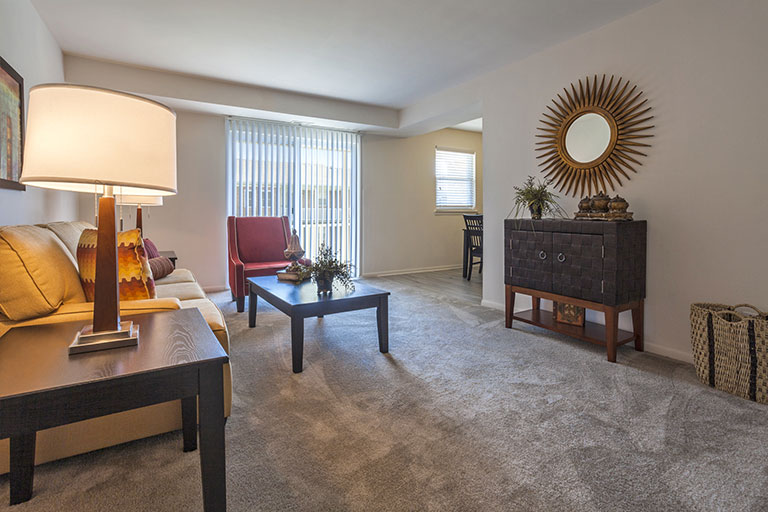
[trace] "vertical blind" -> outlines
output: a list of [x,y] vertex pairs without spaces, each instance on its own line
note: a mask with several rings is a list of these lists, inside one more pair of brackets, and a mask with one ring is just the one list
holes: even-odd
[[436,209],[474,209],[476,193],[475,170],[475,152],[439,148],[435,148],[436,204]]
[[341,131],[256,120],[231,118],[227,120],[227,150],[226,154],[228,209],[229,216],[288,216],[292,227],[297,230],[308,258],[315,258],[321,242],[330,247],[341,261],[352,265],[355,275],[359,274],[360,246],[360,134]]

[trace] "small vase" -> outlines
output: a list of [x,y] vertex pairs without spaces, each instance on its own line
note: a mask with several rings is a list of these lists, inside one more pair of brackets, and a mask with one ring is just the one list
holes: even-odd
[[531,216],[531,218],[535,220],[540,220],[542,217],[542,206],[540,205],[531,205],[530,204],[529,209]]
[[333,283],[333,276],[326,276],[320,277],[316,277],[316,282],[318,291],[318,295],[332,293]]

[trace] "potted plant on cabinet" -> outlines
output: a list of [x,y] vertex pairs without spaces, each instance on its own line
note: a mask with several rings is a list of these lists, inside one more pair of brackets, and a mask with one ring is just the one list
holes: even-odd
[[541,219],[543,215],[557,217],[565,217],[566,213],[556,200],[560,197],[548,189],[551,181],[542,182],[539,179],[538,184],[533,176],[529,176],[522,186],[514,186],[514,205],[510,213],[519,218],[524,211],[529,210],[532,219]]

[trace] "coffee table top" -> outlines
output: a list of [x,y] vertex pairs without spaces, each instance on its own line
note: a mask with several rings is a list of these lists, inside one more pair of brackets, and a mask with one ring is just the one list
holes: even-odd
[[351,301],[366,297],[372,297],[389,296],[390,292],[356,281],[354,291],[349,291],[343,286],[335,285],[331,294],[317,295],[317,285],[311,280],[307,280],[301,283],[296,283],[278,280],[276,276],[262,276],[246,279],[250,284],[257,287],[261,291],[260,295],[265,294],[269,295],[270,302],[278,301],[290,306],[297,306],[335,302]]
[[228,356],[198,310],[192,308],[124,317],[123,321],[132,320],[140,326],[138,345],[69,356],[68,348],[78,330],[88,323],[83,321],[14,328],[0,338],[0,400],[35,393],[184,366],[214,361],[227,362]]

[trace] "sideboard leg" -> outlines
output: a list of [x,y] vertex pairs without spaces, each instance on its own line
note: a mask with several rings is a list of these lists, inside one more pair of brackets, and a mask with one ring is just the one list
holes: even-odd
[[611,362],[616,362],[616,356],[618,332],[618,309],[614,307],[607,307],[605,311],[606,344],[607,354],[607,360]]
[[532,309],[535,310],[539,310],[540,308],[540,298],[538,297],[531,297],[532,303]]
[[505,285],[505,325],[508,329],[512,327],[512,323],[514,311],[515,293],[510,285]]
[[633,329],[635,337],[635,351],[644,351],[644,300],[641,300],[638,306],[632,309],[632,313]]

